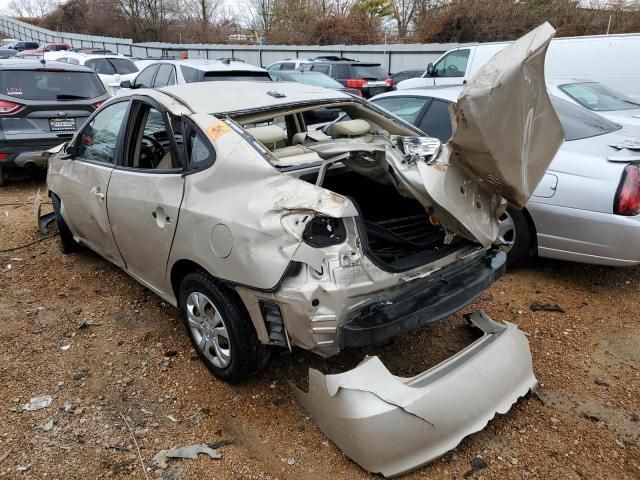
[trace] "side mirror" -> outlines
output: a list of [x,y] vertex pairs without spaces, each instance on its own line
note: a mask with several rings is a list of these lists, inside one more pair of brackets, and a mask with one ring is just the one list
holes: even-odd
[[123,88],[132,88],[132,85],[130,80],[125,80],[120,83],[120,87]]
[[426,72],[428,77],[434,77],[435,75],[435,68],[434,64],[430,62],[427,66],[427,68]]

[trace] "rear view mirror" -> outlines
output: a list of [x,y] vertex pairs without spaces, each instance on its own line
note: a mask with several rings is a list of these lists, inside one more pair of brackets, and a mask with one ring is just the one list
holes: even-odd
[[427,66],[427,68],[426,72],[428,77],[434,77],[435,75],[435,69],[434,64],[430,62]]
[[132,85],[130,80],[125,80],[120,83],[120,87],[123,88],[132,88]]

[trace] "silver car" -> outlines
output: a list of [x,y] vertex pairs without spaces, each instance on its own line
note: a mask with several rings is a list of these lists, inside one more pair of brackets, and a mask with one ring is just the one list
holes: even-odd
[[[552,96],[551,99],[565,132],[565,141],[525,207],[521,209],[510,206],[501,219],[500,236],[508,254],[508,266],[517,266],[536,253],[542,257],[596,264],[619,266],[630,266],[640,263],[640,183],[640,169],[636,164],[640,159],[640,143],[637,132],[621,126],[581,107]],[[453,127],[449,111],[463,90],[462,85],[398,91],[376,96],[371,101],[446,143],[451,137]]]

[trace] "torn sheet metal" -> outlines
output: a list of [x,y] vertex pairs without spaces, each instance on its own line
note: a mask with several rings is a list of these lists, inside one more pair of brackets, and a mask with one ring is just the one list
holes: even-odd
[[564,132],[547,93],[544,77],[544,63],[546,51],[555,31],[549,24],[545,23],[505,48],[493,57],[469,82],[452,108],[453,137],[443,150],[435,163],[416,162],[425,191],[416,196],[426,206],[433,205],[436,217],[447,228],[464,237],[477,240],[484,246],[489,246],[498,236],[498,213],[503,198],[517,207],[524,207],[555,155],[563,140]]
[[455,162],[469,169],[479,177],[481,181],[494,186],[501,195],[511,203],[520,208],[524,207],[539,182],[563,141],[564,131],[548,96],[544,76],[544,66],[546,51],[555,31],[549,23],[544,23],[502,50],[478,71],[461,93],[453,110],[456,128],[451,143],[455,151]]
[[515,402],[538,384],[533,372],[530,349],[525,334],[513,324],[495,322],[482,312],[474,312],[468,319],[485,333],[481,338],[457,354],[427,371],[411,378],[403,378],[392,375],[377,357],[368,357],[353,370],[340,374],[326,376],[316,370],[310,369],[308,394],[292,386],[296,397],[325,434],[346,454],[366,470],[391,477],[406,473],[432,461],[458,445],[463,438],[482,429],[498,413],[505,414]]

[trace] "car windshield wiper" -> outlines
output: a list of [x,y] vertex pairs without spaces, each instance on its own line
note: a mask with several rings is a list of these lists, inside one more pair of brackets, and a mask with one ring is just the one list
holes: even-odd
[[62,100],[84,99],[88,99],[90,97],[76,95],[70,94],[58,94],[55,99]]

